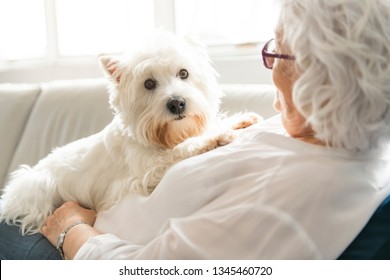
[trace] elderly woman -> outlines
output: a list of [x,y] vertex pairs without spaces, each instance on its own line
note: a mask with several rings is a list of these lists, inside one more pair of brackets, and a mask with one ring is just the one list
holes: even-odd
[[95,216],[94,212],[83,208],[72,202],[66,203],[49,218],[41,233],[53,244],[57,246],[67,259],[299,259],[335,259],[340,255],[365,225],[375,210],[390,192],[390,160],[385,153],[390,137],[390,27],[390,2],[386,0],[282,0],[275,38],[267,42],[262,52],[265,67],[272,69],[273,80],[277,90],[274,106],[280,115],[245,130],[242,136],[229,145],[179,163],[170,169],[154,192],[148,198],[132,195],[126,197],[112,208]]

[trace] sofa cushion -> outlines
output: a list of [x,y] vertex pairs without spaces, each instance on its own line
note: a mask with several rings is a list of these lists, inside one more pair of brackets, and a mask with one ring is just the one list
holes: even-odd
[[2,135],[0,142],[0,187],[4,184],[7,176],[7,172],[10,163],[19,143],[32,108],[40,92],[40,88],[39,85],[20,84],[0,84],[0,135]]
[[106,80],[91,80],[55,81],[42,85],[42,91],[32,111],[24,132],[8,171],[11,172],[20,164],[27,164],[32,165],[36,164],[38,159],[45,157],[54,147],[58,147],[78,139],[95,133],[103,129],[111,120],[113,115],[108,103],[108,95],[106,87]]

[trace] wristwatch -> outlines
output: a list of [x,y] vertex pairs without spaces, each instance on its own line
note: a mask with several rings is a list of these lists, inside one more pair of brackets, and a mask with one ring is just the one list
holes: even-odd
[[81,224],[86,224],[85,222],[81,221],[76,221],[70,225],[59,235],[57,239],[56,248],[59,252],[60,256],[61,254],[62,259],[66,259],[65,258],[63,250],[63,246],[66,235],[69,231],[71,229],[75,226]]

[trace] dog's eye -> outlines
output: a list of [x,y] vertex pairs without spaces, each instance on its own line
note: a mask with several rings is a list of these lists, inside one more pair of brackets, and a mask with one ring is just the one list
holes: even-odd
[[187,79],[189,75],[188,71],[185,69],[181,69],[179,72],[178,76],[182,79]]
[[157,85],[155,80],[149,79],[145,81],[144,86],[147,90],[152,90],[156,88],[156,84]]

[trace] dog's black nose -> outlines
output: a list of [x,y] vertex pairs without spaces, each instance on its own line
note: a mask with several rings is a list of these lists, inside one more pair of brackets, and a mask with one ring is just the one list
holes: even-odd
[[180,97],[171,97],[167,103],[167,107],[171,113],[179,115],[182,114],[185,110],[186,102],[184,98]]

